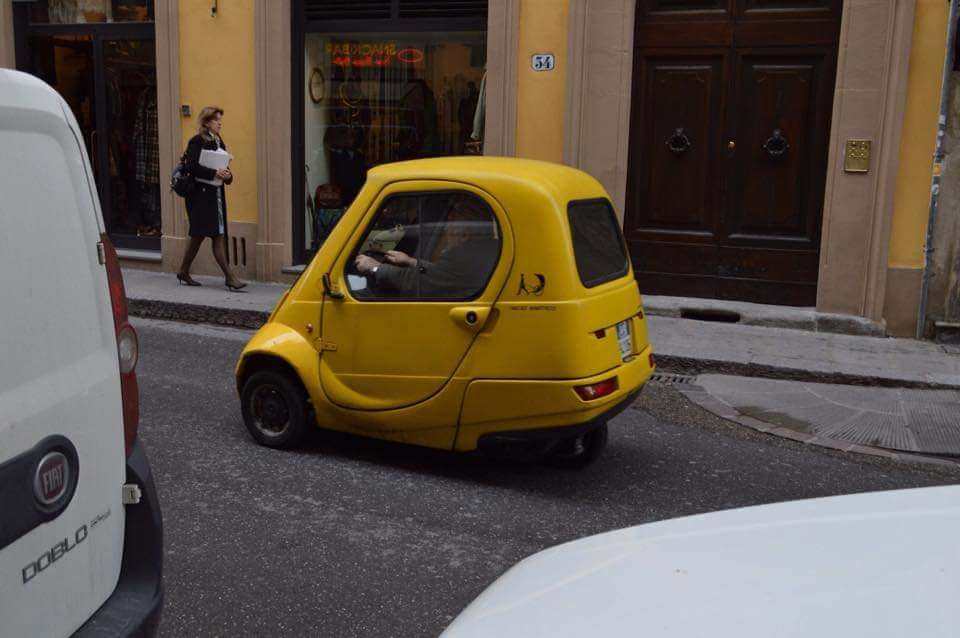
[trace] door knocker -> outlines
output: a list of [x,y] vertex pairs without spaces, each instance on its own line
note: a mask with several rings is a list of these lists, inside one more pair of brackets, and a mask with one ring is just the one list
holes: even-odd
[[775,129],[771,137],[766,140],[762,147],[770,156],[775,158],[784,155],[790,146],[780,129]]
[[684,131],[684,128],[680,127],[675,129],[673,133],[666,142],[666,144],[669,150],[676,155],[680,155],[689,149],[691,145],[691,141]]

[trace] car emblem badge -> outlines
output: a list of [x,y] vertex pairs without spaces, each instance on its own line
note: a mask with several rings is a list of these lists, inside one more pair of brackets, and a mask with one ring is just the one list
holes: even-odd
[[70,481],[68,458],[61,452],[54,451],[45,455],[38,464],[34,478],[34,494],[38,502],[44,506],[51,506],[66,494]]

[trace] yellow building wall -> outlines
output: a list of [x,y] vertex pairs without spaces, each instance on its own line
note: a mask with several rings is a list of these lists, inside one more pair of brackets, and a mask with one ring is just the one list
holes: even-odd
[[[563,157],[564,129],[564,113],[566,101],[566,62],[568,35],[568,0],[521,0],[519,22],[516,154],[520,157],[561,162]],[[556,58],[556,65],[553,71],[538,72],[531,69],[531,56],[540,53],[553,53]]]
[[939,113],[940,94],[948,23],[949,3],[939,0],[917,0],[908,79],[907,93],[892,223],[888,266],[896,268],[922,268],[924,247],[927,229],[933,161]]
[[191,105],[192,117],[182,119],[183,148],[196,131],[196,117],[204,106],[215,105],[224,109],[222,136],[234,159],[230,165],[235,177],[233,184],[227,188],[228,214],[230,221],[256,223],[258,218],[256,148],[256,97],[254,43],[254,0],[231,0],[220,3],[216,17],[211,17],[211,3],[194,0],[179,0],[179,50],[181,103]]

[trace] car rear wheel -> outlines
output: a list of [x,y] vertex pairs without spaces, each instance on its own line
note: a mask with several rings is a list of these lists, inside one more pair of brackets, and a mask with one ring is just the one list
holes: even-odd
[[287,375],[273,370],[262,370],[251,375],[244,385],[241,395],[242,411],[245,424],[252,437],[261,444],[269,447],[286,448],[293,447],[300,443],[307,429],[307,405],[306,396],[301,386]]
[[564,440],[557,444],[545,459],[546,463],[554,467],[565,469],[582,469],[594,462],[602,453],[606,446],[608,439],[608,427],[605,423],[590,431]]

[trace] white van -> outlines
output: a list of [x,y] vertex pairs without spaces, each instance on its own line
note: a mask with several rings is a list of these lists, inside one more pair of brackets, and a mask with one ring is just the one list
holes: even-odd
[[76,120],[61,96],[40,80],[22,73],[0,70],[0,633],[1,637],[153,634],[157,628],[162,604],[162,521],[149,466],[138,437],[137,339],[128,319],[120,266],[105,231],[92,174]]

